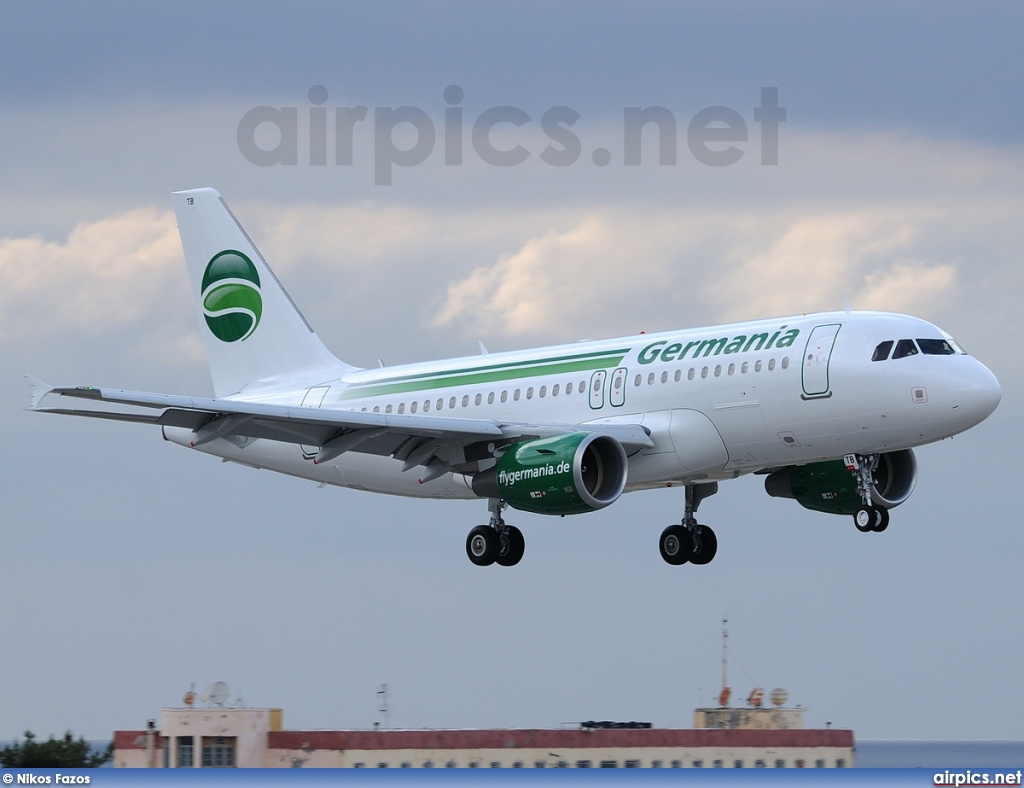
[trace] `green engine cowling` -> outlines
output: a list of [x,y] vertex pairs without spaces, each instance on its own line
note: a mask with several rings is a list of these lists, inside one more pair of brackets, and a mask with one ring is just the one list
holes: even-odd
[[[794,499],[804,507],[818,512],[852,515],[862,503],[857,491],[856,479],[841,460],[837,460],[784,468],[767,476],[765,480],[765,489],[770,496]],[[880,455],[871,492],[873,504],[890,509],[908,499],[916,484],[917,462],[912,450],[906,449]]]
[[625,452],[620,443],[610,436],[586,433],[570,433],[564,435],[516,443],[507,447],[494,467],[476,474],[472,481],[472,490],[480,497],[501,498],[514,508],[535,513],[558,515],[584,513],[602,508],[616,501],[625,487],[628,466]]

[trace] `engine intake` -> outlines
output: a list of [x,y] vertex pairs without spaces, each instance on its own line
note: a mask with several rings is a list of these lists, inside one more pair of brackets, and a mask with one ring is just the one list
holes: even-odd
[[473,493],[481,497],[501,498],[514,508],[537,513],[562,515],[588,512],[602,508],[614,502],[624,490],[628,467],[625,451],[619,442],[610,436],[588,433],[570,433],[563,435],[512,444],[503,453],[494,467],[476,474],[472,481]]

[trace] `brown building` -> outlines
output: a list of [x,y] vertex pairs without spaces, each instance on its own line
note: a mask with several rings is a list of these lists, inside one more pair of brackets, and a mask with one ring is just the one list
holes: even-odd
[[115,767],[189,768],[193,767],[518,768],[655,768],[852,767],[855,740],[851,730],[803,728],[803,709],[697,710],[698,725],[711,723],[712,727],[685,729],[624,727],[637,724],[589,723],[571,728],[543,729],[437,730],[283,730],[281,709],[207,708],[163,708],[158,729],[115,732]]

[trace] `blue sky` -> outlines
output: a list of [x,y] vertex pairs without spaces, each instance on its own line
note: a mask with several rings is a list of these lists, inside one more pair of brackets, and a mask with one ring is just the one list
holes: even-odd
[[[377,720],[377,685],[390,684],[393,726],[547,726],[580,719],[640,719],[680,727],[718,691],[720,619],[730,617],[734,695],[784,685],[814,723],[852,727],[861,738],[1024,739],[1018,706],[1020,536],[1015,458],[1024,429],[1019,346],[1024,165],[1019,4],[417,3],[368,6],[179,3],[165,6],[5,3],[0,10],[0,417],[6,439],[0,457],[4,509],[1,554],[0,739],[72,729],[98,740],[117,728],[139,727],[195,684],[226,680],[246,704],[283,706],[289,727],[367,727]],[[26,414],[25,371],[48,381],[209,395],[210,386],[167,193],[207,184],[220,190],[330,349],[362,366],[475,353],[480,338],[493,350],[842,307],[897,309],[938,322],[1003,381],[1004,401],[991,420],[961,437],[919,450],[920,483],[884,535],[859,535],[850,523],[767,497],[758,478],[727,483],[700,511],[719,534],[720,556],[709,567],[668,568],[657,555],[656,536],[683,511],[678,490],[629,495],[602,512],[563,520],[515,514],[529,546],[515,571],[478,571],[464,557],[465,532],[486,516],[485,504],[408,501],[316,486],[191,455],[148,429]],[[372,132],[357,132],[353,166],[308,164],[308,89],[323,84],[328,106],[419,107],[443,129],[446,86],[461,85],[467,125],[490,106],[517,106],[532,122],[496,131],[495,140],[532,151],[520,167],[490,167],[473,154],[466,127],[463,166],[444,166],[442,138],[423,165],[395,169],[392,186],[374,185]],[[259,105],[298,108],[299,164],[258,168],[239,153],[236,130],[245,112]],[[734,108],[750,131],[739,163],[709,168],[688,154],[685,131],[691,117],[709,105]],[[623,107],[666,106],[679,122],[678,164],[658,166],[650,133],[639,168],[621,163]],[[568,168],[543,164],[540,116],[555,105],[575,108],[582,156]],[[779,165],[761,166],[754,108],[769,85],[788,112],[779,130]],[[613,153],[607,168],[591,163],[598,146]]]

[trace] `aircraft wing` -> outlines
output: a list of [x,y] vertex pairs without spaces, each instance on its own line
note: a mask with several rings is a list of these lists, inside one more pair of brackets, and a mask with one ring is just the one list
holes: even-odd
[[573,432],[597,432],[617,439],[629,453],[654,444],[640,425],[593,425],[507,422],[485,419],[409,414],[389,414],[284,405],[229,399],[212,399],[92,387],[51,387],[29,376],[34,390],[30,410],[191,429],[194,433],[193,448],[222,437],[243,447],[253,440],[265,439],[318,448],[314,462],[325,462],[347,451],[392,456],[404,462],[406,470],[422,465],[428,467],[423,482],[494,456],[494,448],[513,442]]

